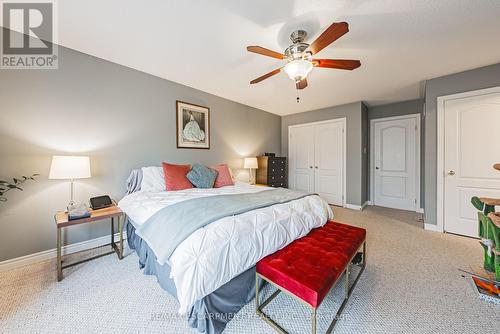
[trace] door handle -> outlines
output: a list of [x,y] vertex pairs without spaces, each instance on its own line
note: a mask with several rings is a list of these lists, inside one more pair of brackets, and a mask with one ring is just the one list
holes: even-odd
[[379,170],[379,167],[375,167],[376,170]]
[[455,171],[451,170],[450,170],[446,173],[450,176],[451,176],[455,175]]
[[315,166],[316,169],[318,169],[318,166]]
[[314,168],[312,167],[314,166],[309,166],[310,169]]

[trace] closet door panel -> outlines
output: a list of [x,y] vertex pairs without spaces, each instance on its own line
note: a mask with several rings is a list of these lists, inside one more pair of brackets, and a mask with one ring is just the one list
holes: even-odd
[[314,191],[324,198],[330,204],[343,206],[343,146],[343,122],[334,122],[331,123],[316,125],[314,131],[314,154],[315,158],[314,169]]
[[310,192],[314,192],[314,126],[302,126],[298,127],[290,127],[289,158],[290,173],[289,182],[290,188]]

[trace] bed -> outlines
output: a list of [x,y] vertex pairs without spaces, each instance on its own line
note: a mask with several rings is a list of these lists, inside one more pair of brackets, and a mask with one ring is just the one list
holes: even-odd
[[[312,229],[323,225],[334,216],[331,209],[319,196],[312,194],[298,194],[282,189],[278,192],[282,201],[272,203],[261,199],[278,194],[271,188],[251,185],[236,181],[234,185],[219,188],[201,189],[196,188],[174,191],[140,190],[143,183],[143,173],[141,169],[133,170],[127,182],[127,194],[118,204],[127,216],[126,228],[129,247],[139,255],[139,265],[147,275],[155,275],[161,287],[179,301],[179,314],[185,315],[190,326],[204,333],[221,333],[227,324],[240,309],[255,297],[255,264],[262,258],[286,246],[294,240],[306,235]],[[170,239],[173,235],[177,235],[190,223],[189,219],[197,221],[202,217],[225,210],[229,213],[214,217],[210,223],[194,226],[174,245]],[[227,211],[239,198],[241,203],[236,211]],[[262,205],[250,205],[245,202],[258,202]]]

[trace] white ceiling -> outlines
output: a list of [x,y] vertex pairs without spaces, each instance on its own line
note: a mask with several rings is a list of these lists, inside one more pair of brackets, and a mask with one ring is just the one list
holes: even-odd
[[[59,0],[59,43],[64,46],[248,105],[282,115],[363,100],[372,105],[418,98],[422,96],[422,80],[500,62],[500,1],[496,0],[294,0],[228,0],[224,1],[182,0],[175,1],[99,0]],[[319,68],[315,68],[308,79],[310,86],[300,92],[301,102],[297,104],[294,83],[282,73],[255,85],[250,85],[249,81],[281,65],[280,60],[246,52],[246,45],[258,45],[281,52],[290,44],[288,35],[297,28],[308,30],[310,42],[334,21],[347,21],[350,26],[350,32],[318,54],[321,58],[342,58],[361,59],[362,67],[352,72]]]

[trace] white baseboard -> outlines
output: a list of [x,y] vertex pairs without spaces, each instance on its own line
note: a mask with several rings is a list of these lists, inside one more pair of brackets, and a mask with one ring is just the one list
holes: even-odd
[[371,200],[369,200],[365,203],[370,206],[373,205]]
[[345,204],[345,208],[351,209],[354,210],[361,211],[367,206],[369,202],[367,202],[369,201],[365,202],[362,206],[350,204]]
[[416,209],[415,212],[424,214],[424,208],[418,208],[420,209]]
[[[57,248],[47,250],[12,259],[7,260],[0,262],[0,272],[2,272],[18,268],[28,265],[57,258]],[[62,254],[65,255],[70,254],[105,245],[110,243],[110,235],[101,237],[76,243],[68,245],[62,247]],[[123,232],[124,243],[125,246],[127,241],[126,232]],[[115,242],[119,242],[119,235],[118,232],[115,236]]]
[[429,224],[425,223],[424,225],[424,229],[429,231],[440,232],[442,233],[443,232],[437,225],[433,224]]

